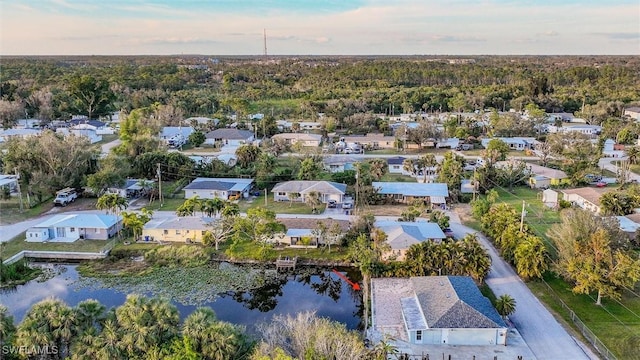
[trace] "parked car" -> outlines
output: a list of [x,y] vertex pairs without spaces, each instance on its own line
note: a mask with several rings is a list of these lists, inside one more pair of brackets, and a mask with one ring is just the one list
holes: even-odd
[[342,204],[342,208],[345,209],[349,209],[353,208],[353,203],[348,202],[348,203],[346,202]]
[[453,238],[454,236],[454,235],[453,231],[449,228],[445,228],[444,230],[443,228],[443,232],[447,238]]
[[337,206],[337,202],[334,200],[329,200],[327,203],[327,208],[336,208]]

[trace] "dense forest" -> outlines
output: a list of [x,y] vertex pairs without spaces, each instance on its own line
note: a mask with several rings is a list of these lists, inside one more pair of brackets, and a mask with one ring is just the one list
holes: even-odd
[[[580,112],[582,117],[599,124],[611,116],[620,117],[623,106],[640,102],[640,58],[631,56],[539,56],[415,57],[240,57],[172,56],[97,57],[3,57],[0,78],[1,115],[5,123],[13,117],[36,117],[44,120],[67,119],[75,113],[96,117],[117,110],[129,111],[157,104],[170,105],[173,111],[185,116],[223,116],[230,113],[242,115],[259,112],[279,118],[313,119],[319,111],[338,121],[357,113],[405,113],[421,111],[471,111],[491,108],[499,110],[522,110],[530,102],[549,112]],[[86,88],[101,89],[99,98],[86,98]]]

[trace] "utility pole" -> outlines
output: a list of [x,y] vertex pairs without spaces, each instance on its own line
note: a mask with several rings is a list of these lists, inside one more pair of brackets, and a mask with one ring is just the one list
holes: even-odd
[[159,163],[157,163],[157,169],[158,185],[159,183],[158,188],[159,193],[158,195],[160,203],[160,207],[164,206],[163,205],[162,183],[161,176],[161,167],[160,169],[161,164]]
[[17,188],[19,196],[20,208],[20,212],[23,212],[24,208],[23,207],[23,203],[21,190],[20,183],[20,177],[19,173],[17,169],[15,169],[16,178]]
[[526,204],[524,200],[523,201],[521,214],[520,227],[520,232],[523,232],[524,222],[524,218],[526,213],[525,208]]
[[265,208],[268,204],[267,205],[268,200],[268,191],[266,187],[265,188]]

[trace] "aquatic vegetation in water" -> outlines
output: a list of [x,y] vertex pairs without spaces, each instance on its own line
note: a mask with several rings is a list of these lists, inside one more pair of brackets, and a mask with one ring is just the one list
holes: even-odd
[[165,297],[187,305],[199,305],[214,301],[220,294],[232,292],[241,292],[259,288],[276,279],[278,275],[274,270],[254,269],[247,267],[239,267],[224,263],[216,265],[184,268],[174,267],[157,267],[139,275],[97,278],[83,277],[74,284],[78,287],[103,288],[110,288],[120,292],[127,293],[152,294],[152,296]]

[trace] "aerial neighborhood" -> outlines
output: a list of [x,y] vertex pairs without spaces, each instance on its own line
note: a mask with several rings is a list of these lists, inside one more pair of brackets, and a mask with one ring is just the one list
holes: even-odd
[[[472,63],[438,59],[276,58],[175,57],[114,63],[114,76],[105,76],[110,58],[6,59],[1,80],[0,181],[2,268],[38,261],[80,260],[82,272],[112,281],[169,277],[161,292],[150,285],[144,289],[176,300],[181,292],[198,299],[187,278],[201,279],[209,271],[175,280],[167,273],[192,268],[258,267],[246,273],[276,276],[258,286],[247,281],[216,291],[257,310],[278,297],[260,286],[269,281],[307,286],[312,273],[328,283],[312,286],[318,294],[354,299],[358,325],[342,329],[355,339],[350,357],[366,359],[418,359],[418,355],[466,358],[533,359],[632,358],[640,351],[640,123],[640,62],[612,57],[594,59],[541,57],[534,69],[531,58],[487,57]],[[276,340],[257,337],[251,348],[255,357],[221,357],[245,359],[274,358]],[[68,346],[67,354],[90,351],[88,341]],[[16,345],[29,335],[25,325],[17,325]],[[307,306],[301,299],[288,301],[289,306]],[[283,344],[285,359],[297,357]],[[233,345],[228,354],[239,354],[240,345]],[[64,73],[69,82],[61,85],[58,73]],[[214,274],[200,283],[216,284]],[[505,68],[503,77],[490,69]],[[348,358],[316,355],[304,358]],[[194,340],[186,345],[207,348]],[[236,327],[228,335],[241,338]],[[597,90],[584,84],[599,83]],[[136,356],[149,349],[127,353]]]

